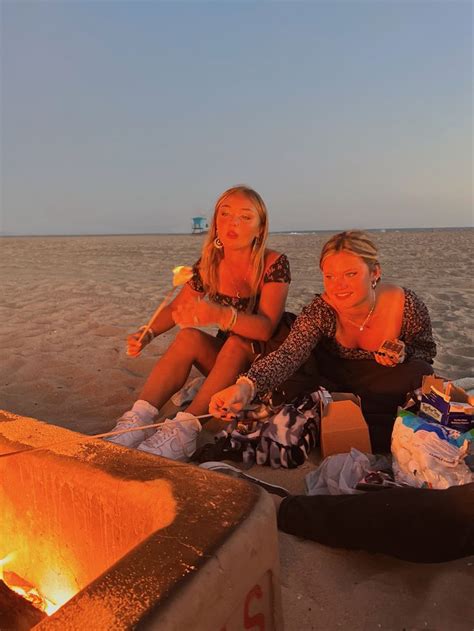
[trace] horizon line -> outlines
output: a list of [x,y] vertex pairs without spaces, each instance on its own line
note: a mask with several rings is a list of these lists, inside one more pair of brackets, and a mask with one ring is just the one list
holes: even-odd
[[[139,236],[203,236],[207,233],[175,232],[145,232],[127,233],[125,232],[117,233],[47,233],[33,234],[0,232],[0,238],[9,237],[25,238],[48,237],[96,237]],[[464,225],[462,226],[440,226],[434,227],[430,226],[416,227],[395,227],[387,228],[383,227],[373,228],[351,228],[370,232],[393,231],[401,230],[405,231],[412,230],[416,231],[429,230],[453,230],[472,229],[474,226],[470,225]],[[276,234],[309,234],[333,232],[341,232],[345,229],[339,228],[334,228],[330,229],[311,229],[289,230],[279,230],[269,231],[269,235]]]

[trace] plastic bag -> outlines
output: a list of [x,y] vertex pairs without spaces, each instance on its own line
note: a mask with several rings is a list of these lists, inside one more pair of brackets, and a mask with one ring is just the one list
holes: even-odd
[[305,478],[306,491],[308,495],[328,495],[357,494],[362,493],[354,487],[371,471],[390,468],[390,462],[386,457],[363,453],[353,447],[349,453],[337,454],[327,457],[316,470],[310,472]]
[[466,484],[474,481],[474,476],[465,461],[470,445],[474,439],[474,431],[464,433],[448,428],[436,423],[431,423],[407,411],[399,410],[392,434],[392,446],[393,468],[396,480],[417,487],[424,487],[436,489],[444,489],[454,485]]

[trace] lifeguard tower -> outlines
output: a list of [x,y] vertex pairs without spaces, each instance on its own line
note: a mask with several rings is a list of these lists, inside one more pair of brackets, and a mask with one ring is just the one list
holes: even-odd
[[192,234],[203,234],[207,232],[209,225],[208,227],[208,222],[206,218],[202,216],[192,217],[193,226],[192,224]]

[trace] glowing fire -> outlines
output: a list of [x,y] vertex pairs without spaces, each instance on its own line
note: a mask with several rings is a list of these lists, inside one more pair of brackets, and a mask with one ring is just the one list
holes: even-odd
[[22,596],[33,604],[37,608],[49,615],[51,615],[61,607],[63,603],[67,601],[71,596],[69,593],[62,602],[57,603],[53,602],[41,593],[39,589],[12,571],[3,569],[14,560],[15,554],[11,553],[0,560],[0,577],[11,590]]

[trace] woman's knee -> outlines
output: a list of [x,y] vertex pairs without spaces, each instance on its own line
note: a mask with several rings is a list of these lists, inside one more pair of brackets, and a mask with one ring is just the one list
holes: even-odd
[[413,375],[417,376],[421,379],[424,376],[433,374],[434,372],[433,366],[427,362],[421,359],[412,359],[405,363],[409,368]]
[[248,339],[235,334],[229,336],[225,342],[219,354],[224,356],[229,355],[234,358],[238,356],[246,358],[250,361],[252,361],[254,355],[252,347],[252,342]]
[[398,370],[397,377],[401,385],[403,384],[407,392],[412,391],[420,387],[424,376],[433,374],[433,369],[432,365],[421,359],[412,359],[396,367]]
[[177,334],[172,345],[175,347],[189,351],[195,350],[211,343],[212,337],[208,334],[196,328],[182,328]]

